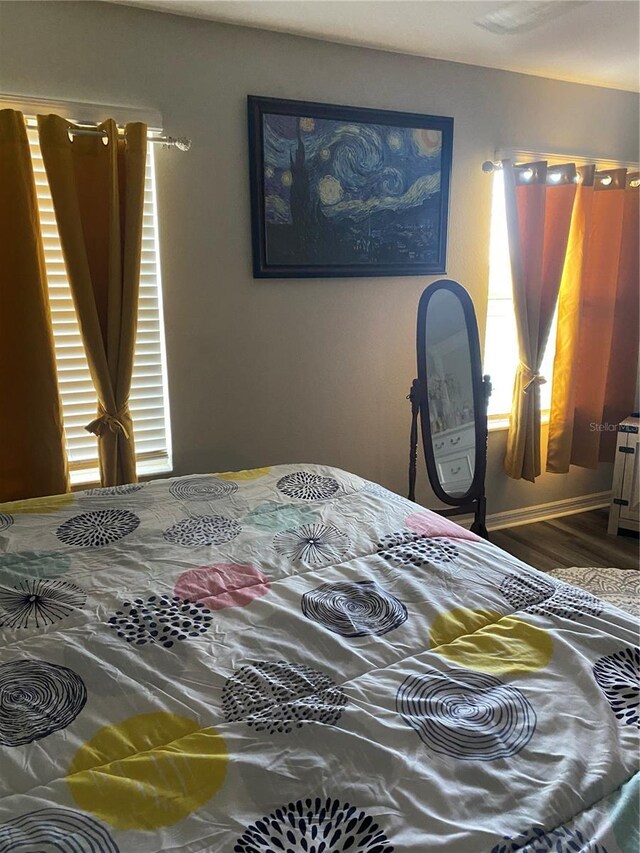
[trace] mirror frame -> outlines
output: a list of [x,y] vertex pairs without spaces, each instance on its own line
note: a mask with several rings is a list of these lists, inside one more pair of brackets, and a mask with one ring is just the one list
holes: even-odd
[[[421,296],[418,308],[417,339],[418,379],[420,387],[420,419],[423,448],[430,484],[437,498],[444,503],[456,507],[467,507],[475,502],[483,501],[486,470],[487,442],[487,400],[485,384],[483,377],[478,329],[473,303],[466,289],[455,280],[439,279],[426,287]],[[426,353],[426,323],[428,307],[432,296],[443,290],[451,292],[460,302],[464,316],[469,346],[475,430],[475,463],[473,479],[466,493],[456,497],[450,496],[442,489],[437,471],[433,446],[427,386]]]

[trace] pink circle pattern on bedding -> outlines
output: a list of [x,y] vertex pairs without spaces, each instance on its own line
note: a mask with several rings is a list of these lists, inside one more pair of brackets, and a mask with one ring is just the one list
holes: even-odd
[[421,536],[454,538],[479,542],[485,541],[478,536],[470,531],[451,521],[435,514],[417,513],[409,514],[404,521],[407,528]]
[[267,594],[270,588],[269,579],[251,564],[221,563],[191,569],[181,575],[177,580],[174,591],[176,596],[189,601],[202,603],[211,610],[219,610],[232,607],[242,607]]

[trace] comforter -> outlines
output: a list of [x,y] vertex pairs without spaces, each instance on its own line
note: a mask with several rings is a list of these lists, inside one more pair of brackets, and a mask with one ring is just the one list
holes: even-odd
[[340,470],[314,465],[289,465],[241,472],[184,477],[0,505],[0,851],[283,853],[541,853],[638,853],[638,626],[631,616],[534,570],[460,527],[368,481]]

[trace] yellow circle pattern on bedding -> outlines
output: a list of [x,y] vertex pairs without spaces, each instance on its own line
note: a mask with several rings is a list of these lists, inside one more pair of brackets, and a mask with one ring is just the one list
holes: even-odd
[[175,824],[202,806],[223,785],[228,757],[224,740],[213,727],[203,729],[196,720],[165,712],[154,712],[131,717],[118,724],[105,726],[78,750],[70,766],[66,780],[78,807],[119,829],[150,830]]
[[260,468],[249,469],[233,472],[216,473],[214,476],[224,480],[250,480],[257,479],[268,474],[271,470],[271,467],[264,467]]
[[518,673],[542,669],[549,663],[553,650],[553,641],[549,633],[513,616],[505,616],[497,612],[457,608],[440,613],[433,622],[430,631],[430,648],[446,659],[464,668],[495,674]]
[[58,495],[34,498],[10,502],[0,505],[0,509],[5,512],[12,514],[42,514],[55,512],[73,503],[75,499],[75,495],[71,493]]

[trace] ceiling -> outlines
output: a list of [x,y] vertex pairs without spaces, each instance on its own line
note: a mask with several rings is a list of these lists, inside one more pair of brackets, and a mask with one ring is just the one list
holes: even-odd
[[495,0],[106,0],[182,15],[307,36],[327,40],[502,69],[551,78],[632,91],[639,91],[640,5],[636,0],[592,0],[580,3],[561,0],[533,4],[527,0],[517,0],[507,5],[517,12],[527,12],[527,6],[546,6],[551,18],[530,29],[508,34],[496,34],[473,24],[477,19],[508,4]]

